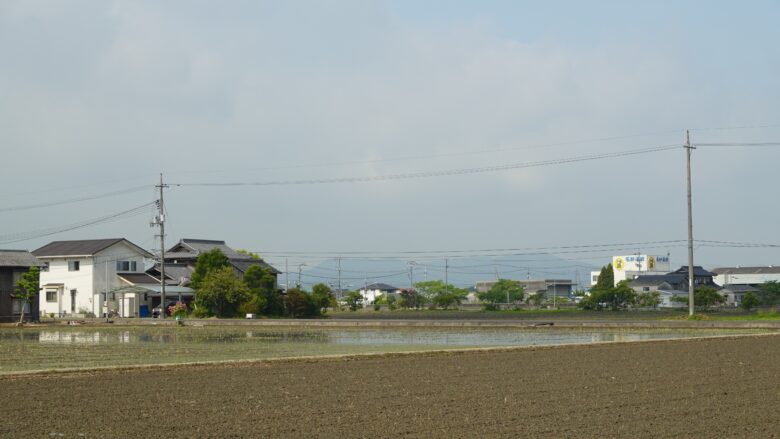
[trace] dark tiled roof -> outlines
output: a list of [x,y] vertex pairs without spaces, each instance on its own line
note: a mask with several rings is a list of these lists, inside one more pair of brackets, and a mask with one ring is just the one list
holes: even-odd
[[685,276],[681,274],[665,274],[663,275],[641,275],[632,280],[630,284],[632,286],[658,286],[664,283],[666,283],[672,286],[682,283],[685,279]]
[[[708,271],[704,269],[700,266],[694,266],[694,277],[706,277],[710,276],[713,277],[717,275],[712,272]],[[681,274],[688,275],[688,266],[682,266],[677,270],[673,272],[669,273],[670,274],[676,273],[677,274]]]
[[55,241],[37,249],[32,252],[36,257],[71,256],[90,256],[123,241],[136,248],[146,256],[152,256],[147,251],[123,238],[114,238],[112,239],[82,240],[64,241]]
[[[188,255],[192,258],[196,258],[200,253],[209,251],[215,248],[219,248],[229,259],[250,259],[250,256],[237,252],[225,244],[225,241],[217,240],[194,239],[184,238],[179,241],[176,245],[172,247],[169,251],[183,259]],[[170,257],[166,253],[166,258]]]
[[391,291],[395,291],[399,289],[395,287],[384,283],[374,283],[368,285],[367,288],[369,290]]
[[759,292],[759,289],[750,285],[734,284],[727,284],[723,286],[722,291],[726,291],[734,293]]
[[280,274],[281,272],[265,262],[261,260],[249,259],[242,259],[238,260],[232,259],[230,262],[235,268],[243,273],[252,265],[258,265],[264,268],[270,268],[274,274]]
[[0,250],[0,267],[23,267],[42,266],[41,262],[36,259],[29,251],[23,250]]
[[713,269],[712,272],[719,275],[724,274],[780,274],[780,267],[776,266],[768,266],[766,267],[722,267]]
[[[166,261],[195,261],[201,253],[210,251],[217,247],[228,258],[233,266],[239,271],[243,273],[252,265],[259,265],[265,268],[270,268],[274,274],[280,274],[281,272],[272,266],[261,260],[254,259],[250,256],[236,251],[226,245],[224,241],[218,240],[192,239],[186,238],[180,240],[177,244],[167,251],[165,257]],[[167,270],[168,264],[165,265]]]

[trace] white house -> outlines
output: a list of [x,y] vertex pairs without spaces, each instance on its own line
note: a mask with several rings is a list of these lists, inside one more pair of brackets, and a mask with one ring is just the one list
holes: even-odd
[[387,284],[381,283],[374,283],[366,286],[360,290],[360,293],[363,297],[365,305],[373,304],[377,297],[381,295],[388,294],[399,294],[400,290],[393,286]]
[[63,316],[73,314],[93,314],[98,317],[110,311],[118,312],[127,316],[137,315],[138,298],[133,295],[116,294],[115,291],[128,285],[116,273],[144,273],[145,260],[154,257],[151,253],[123,238],[107,239],[64,241],[52,242],[32,252],[43,265],[40,275],[41,293],[39,297],[39,309],[41,314]]

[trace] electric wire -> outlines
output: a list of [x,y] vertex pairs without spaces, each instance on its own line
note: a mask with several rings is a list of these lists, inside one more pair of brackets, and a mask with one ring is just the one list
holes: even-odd
[[38,203],[18,206],[8,207],[0,207],[0,212],[7,212],[27,210],[47,207],[51,207],[80,202],[112,197],[146,190],[149,187],[145,185],[143,186],[138,186],[115,191],[88,196],[73,198],[54,202]]
[[4,244],[20,242],[75,230],[81,229],[87,227],[116,221],[146,213],[148,208],[156,204],[156,202],[150,202],[127,210],[62,226],[25,232],[16,233],[4,235],[0,235],[0,244]]
[[171,186],[206,186],[217,187],[240,186],[264,186],[297,185],[329,184],[342,183],[357,183],[426,178],[485,173],[545,166],[551,166],[577,162],[581,162],[646,154],[683,148],[679,145],[668,145],[662,146],[617,152],[593,154],[589,155],[557,159],[501,165],[443,170],[439,171],[428,171],[357,177],[343,177],[312,179],[286,180],[251,182],[192,182],[170,183]]

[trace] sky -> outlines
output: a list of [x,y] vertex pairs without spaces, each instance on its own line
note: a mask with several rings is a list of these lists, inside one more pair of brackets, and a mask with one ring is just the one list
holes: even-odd
[[[0,248],[34,249],[54,240],[125,237],[147,249],[160,246],[151,223],[160,173],[171,186],[165,192],[167,244],[183,238],[222,239],[234,247],[256,251],[278,266],[287,258],[293,266],[342,255],[394,255],[399,258],[439,258],[470,254],[545,252],[602,266],[614,253],[670,254],[676,266],[686,261],[685,130],[690,129],[693,144],[780,142],[780,5],[773,1],[543,2],[501,1],[225,1],[0,1]],[[780,264],[779,244],[776,170],[780,145],[699,147],[693,152],[693,200],[697,263],[707,266]],[[60,233],[53,232],[136,208],[139,214]],[[679,148],[585,161],[568,159],[616,154],[667,146]],[[741,248],[702,241],[757,243],[763,247]],[[258,185],[208,186],[204,184],[263,183]],[[451,170],[476,169],[481,172],[447,174]],[[575,247],[568,254],[551,247]],[[404,178],[370,180],[392,174]],[[582,247],[618,243],[611,248]]]

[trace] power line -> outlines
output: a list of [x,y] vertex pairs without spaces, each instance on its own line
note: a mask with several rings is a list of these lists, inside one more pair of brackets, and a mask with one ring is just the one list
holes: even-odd
[[756,125],[730,126],[728,127],[714,127],[696,128],[692,128],[688,131],[716,131],[739,130],[747,129],[768,128],[776,128],[780,127],[780,124],[758,124]]
[[400,161],[406,161],[463,156],[536,149],[583,144],[644,137],[648,137],[666,134],[679,133],[681,130],[667,130],[648,133],[604,137],[581,140],[567,141],[511,147],[501,147],[488,149],[419,155],[366,160],[358,160],[318,163],[272,166],[256,168],[242,168],[218,170],[198,170],[179,172],[175,172],[171,174],[195,173],[200,174],[257,171],[309,168],[371,164]]
[[662,146],[625,151],[606,153],[541,161],[481,167],[466,168],[437,171],[429,171],[362,177],[344,177],[315,179],[283,180],[257,182],[194,183],[196,182],[171,183],[172,186],[208,186],[217,187],[240,186],[263,186],[298,185],[372,182],[450,176],[494,172],[508,170],[557,165],[572,163],[630,156],[664,151],[681,148],[679,144]]
[[90,196],[86,196],[52,202],[31,204],[18,206],[0,208],[0,212],[4,212],[19,211],[39,208],[59,206],[62,205],[111,197],[137,192],[148,189],[148,186],[138,186],[124,189]]
[[39,238],[65,232],[84,228],[95,225],[116,221],[134,216],[147,212],[147,208],[155,204],[157,202],[150,202],[127,210],[104,216],[78,222],[63,226],[26,232],[17,233],[5,235],[0,235],[0,244],[5,244],[19,242]]
[[776,146],[780,146],[780,142],[718,142],[714,143],[695,143],[694,146],[697,147],[703,146],[704,147],[759,147]]
[[306,256],[340,254],[361,255],[373,255],[392,254],[396,255],[411,254],[446,254],[469,253],[494,252],[535,251],[545,250],[603,248],[606,247],[633,247],[634,249],[638,246],[645,247],[652,245],[665,244],[677,244],[684,243],[686,240],[660,240],[658,241],[634,242],[606,244],[592,244],[561,246],[533,247],[509,248],[470,249],[462,250],[453,249],[447,250],[422,250],[387,252],[355,251],[311,251],[307,252],[291,251],[282,252],[278,251],[263,251],[262,254],[270,255],[283,256],[302,255]]

